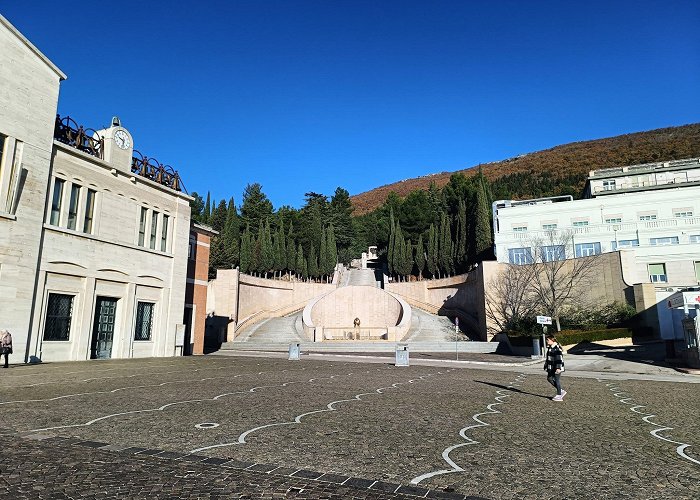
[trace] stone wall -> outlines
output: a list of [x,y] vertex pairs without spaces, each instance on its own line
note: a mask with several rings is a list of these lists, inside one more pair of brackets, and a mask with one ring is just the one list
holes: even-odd
[[232,341],[239,330],[260,320],[275,316],[281,316],[304,308],[307,302],[313,298],[336,289],[336,285],[329,284],[289,281],[259,278],[240,273],[238,269],[228,270],[219,269],[217,273],[217,278],[210,283],[207,301],[207,309],[211,319],[209,323],[216,322],[220,327],[225,325],[226,332],[224,340]]
[[[54,124],[59,91],[59,82],[66,77],[0,14],[0,133],[5,137],[3,154],[0,158],[0,328],[7,328],[13,335],[14,354],[10,358],[11,363],[20,363],[30,359],[27,349],[31,324],[47,186],[49,176]],[[16,211],[8,202],[13,198]],[[18,185],[16,175],[20,175]]]

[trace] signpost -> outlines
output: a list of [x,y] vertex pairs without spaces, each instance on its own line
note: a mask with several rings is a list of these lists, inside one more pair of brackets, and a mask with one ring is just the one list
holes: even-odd
[[[546,344],[546,338],[545,338],[547,331],[547,325],[552,325],[552,318],[548,316],[537,316],[537,323],[542,325],[543,329],[542,342],[542,347],[536,345],[535,340],[540,340],[535,338],[533,340],[533,348],[534,354],[538,356],[542,355],[542,351],[543,351]],[[539,344],[539,342],[536,343]]]

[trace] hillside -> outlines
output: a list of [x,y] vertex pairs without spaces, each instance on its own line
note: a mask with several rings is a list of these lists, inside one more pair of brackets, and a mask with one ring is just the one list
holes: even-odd
[[[595,140],[571,143],[501,161],[478,165],[454,172],[443,172],[389,184],[351,197],[354,210],[353,215],[360,215],[370,212],[380,206],[392,190],[402,197],[417,189],[427,189],[433,181],[440,188],[447,183],[452,174],[460,172],[470,176],[476,173],[476,167],[480,166],[488,179],[492,181],[509,177],[518,183],[518,189],[510,195],[522,198],[540,196],[542,192],[536,192],[538,179],[559,180],[575,191],[581,191],[590,170],[651,162],[700,157],[700,123],[671,127]],[[526,182],[530,178],[536,182]]]

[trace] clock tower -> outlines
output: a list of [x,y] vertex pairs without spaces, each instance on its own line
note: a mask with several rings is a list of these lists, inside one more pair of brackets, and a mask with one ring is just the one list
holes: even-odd
[[126,129],[122,127],[118,117],[112,118],[112,126],[108,128],[96,131],[96,134],[102,138],[104,142],[104,152],[103,159],[117,169],[128,173],[131,172],[131,165],[133,154],[133,140],[131,135]]

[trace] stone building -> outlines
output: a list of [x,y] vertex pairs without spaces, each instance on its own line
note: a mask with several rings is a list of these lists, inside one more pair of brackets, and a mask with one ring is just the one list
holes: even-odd
[[196,223],[192,223],[190,232],[188,257],[184,323],[186,328],[183,354],[203,354],[204,350],[207,309],[208,276],[211,238],[219,233],[208,226]]
[[85,129],[68,118],[61,119],[56,116],[59,82],[67,77],[0,15],[0,165],[0,326],[12,331],[14,339],[13,362],[74,360],[116,357],[173,356],[184,343],[185,326],[183,320],[190,225],[190,197],[182,192],[179,176],[173,170],[134,151],[134,140],[115,116],[110,126],[100,130]]
[[624,282],[631,286],[643,284],[645,305],[660,304],[653,309],[658,318],[658,329],[662,338],[670,340],[683,340],[682,320],[684,313],[681,309],[674,311],[666,305],[668,297],[680,290],[697,288],[700,284],[700,158],[680,160],[590,171],[584,199],[574,200],[569,196],[527,200],[500,200],[493,204],[495,252],[498,262],[525,264],[538,260],[559,260],[613,252],[618,252]]

